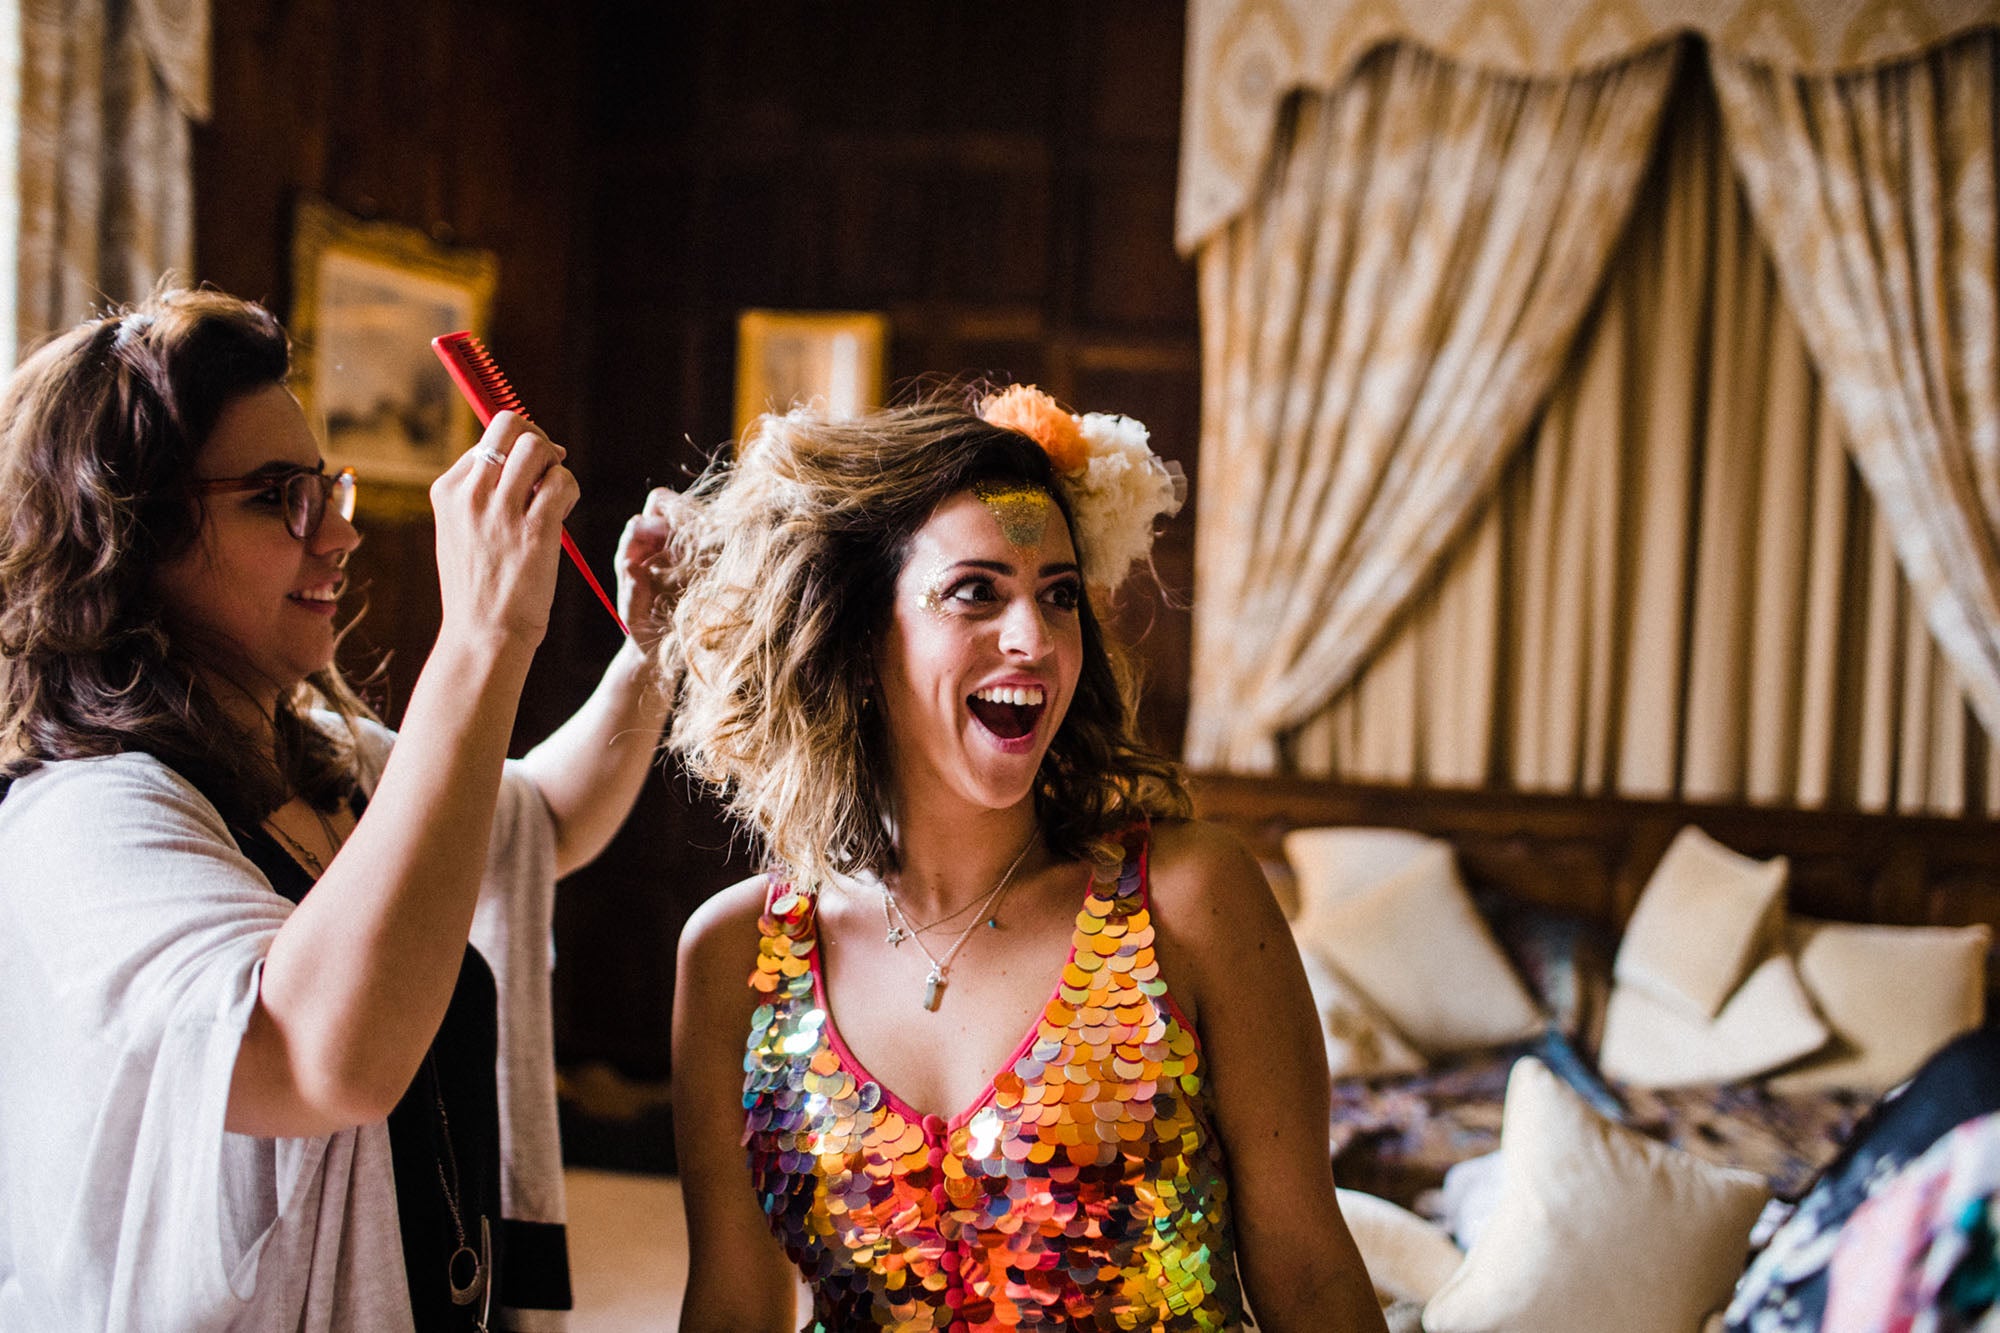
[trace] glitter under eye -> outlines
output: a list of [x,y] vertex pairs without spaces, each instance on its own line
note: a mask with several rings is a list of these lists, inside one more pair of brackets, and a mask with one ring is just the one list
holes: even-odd
[[953,565],[949,561],[937,560],[927,569],[920,581],[916,604],[920,610],[933,616],[943,615],[946,610],[946,599]]

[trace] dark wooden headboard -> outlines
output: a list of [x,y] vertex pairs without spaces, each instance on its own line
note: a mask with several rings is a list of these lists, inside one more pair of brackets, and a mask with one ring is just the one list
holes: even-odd
[[[1539,904],[1582,913],[1621,929],[1653,869],[1677,832],[1689,822],[1743,854],[1762,857],[1783,853],[1791,862],[1790,909],[1799,914],[1848,921],[1896,924],[1990,924],[2000,939],[2000,821],[1501,792],[1373,787],[1305,778],[1197,774],[1191,779],[1198,814],[1235,830],[1267,866],[1283,866],[1282,836],[1291,829],[1333,825],[1407,828],[1451,841],[1468,884]],[[2000,991],[2000,968],[1989,958],[1989,984]]]

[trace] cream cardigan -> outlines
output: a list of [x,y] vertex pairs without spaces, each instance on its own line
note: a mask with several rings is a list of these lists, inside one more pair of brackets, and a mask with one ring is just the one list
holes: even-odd
[[[149,756],[133,754],[49,764],[16,782],[0,810],[0,1330],[300,1330],[304,1333],[411,1330],[386,1124],[375,1123],[314,1139],[263,1139],[229,1133],[222,1127],[234,1063],[270,940],[292,909],[241,854],[216,809],[176,773]],[[508,765],[471,939],[492,968],[499,993],[502,1211],[541,1271],[530,1285],[568,1304],[549,986],[555,860],[553,821],[533,782]],[[360,751],[364,790],[372,791],[395,738],[368,723]],[[495,1307],[497,1328],[562,1329],[561,1311]]]

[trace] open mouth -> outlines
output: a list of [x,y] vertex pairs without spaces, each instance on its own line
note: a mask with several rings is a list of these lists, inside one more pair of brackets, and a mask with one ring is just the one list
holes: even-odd
[[1032,733],[1046,705],[1045,691],[1039,686],[993,687],[979,691],[969,697],[967,703],[973,715],[984,727],[1002,740],[1017,740]]

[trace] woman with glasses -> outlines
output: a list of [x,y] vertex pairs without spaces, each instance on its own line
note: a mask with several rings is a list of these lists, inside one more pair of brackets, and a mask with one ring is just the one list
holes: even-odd
[[267,311],[213,291],[175,290],[69,331],[26,360],[0,400],[0,775],[10,779],[0,817],[0,1329],[483,1329],[568,1300],[548,1007],[549,927],[554,880],[597,855],[632,806],[667,710],[649,661],[657,584],[649,569],[668,537],[658,498],[628,526],[618,555],[620,610],[645,642],[624,645],[584,708],[519,762],[505,759],[524,677],[549,620],[563,518],[578,496],[562,450],[507,413],[431,487],[444,616],[397,737],[370,716],[334,666],[346,564],[355,547],[353,470],[330,472],[286,382],[288,341]]

